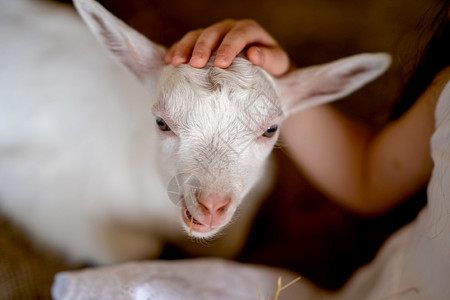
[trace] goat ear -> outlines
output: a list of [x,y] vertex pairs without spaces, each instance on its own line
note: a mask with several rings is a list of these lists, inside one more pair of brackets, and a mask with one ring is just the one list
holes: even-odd
[[286,115],[291,114],[309,107],[329,102],[345,97],[382,74],[390,65],[391,59],[389,55],[384,53],[378,53],[374,54],[361,54],[345,58],[326,64],[296,70],[285,76],[277,80],[277,85],[279,89],[280,97]]
[[164,64],[164,57],[166,50],[162,47],[150,41],[145,37],[114,16],[98,3],[92,0],[74,0],[75,7],[87,25],[97,38],[112,54],[114,58],[127,68],[142,82],[146,84],[154,84],[158,75]]

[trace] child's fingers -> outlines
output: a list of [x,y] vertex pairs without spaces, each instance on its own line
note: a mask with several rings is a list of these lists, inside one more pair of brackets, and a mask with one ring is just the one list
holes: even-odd
[[247,46],[254,44],[271,47],[277,44],[276,42],[259,24],[252,20],[242,20],[237,22],[224,37],[217,51],[216,58],[214,64],[219,67],[225,68],[229,66],[235,57]]
[[200,29],[188,32],[183,38],[172,46],[169,51],[166,55],[165,59],[166,63],[171,63],[176,66],[178,66],[187,62],[191,56],[194,47],[197,40],[201,33],[202,33],[203,29]]
[[205,66],[211,55],[211,54],[217,47],[223,38],[234,25],[237,21],[227,19],[221,22],[215,24],[205,29],[199,36],[196,42],[192,52],[192,56],[190,60],[190,63],[192,66],[200,68]]
[[194,67],[201,68],[205,66],[214,50],[217,49],[214,65],[218,67],[225,68],[229,66],[237,55],[247,47],[251,46],[247,51],[247,58],[254,64],[262,67],[275,76],[285,73],[289,67],[289,59],[287,55],[274,39],[256,22],[252,20],[241,20],[237,21],[228,19],[203,29],[200,29],[188,32],[184,37],[170,48],[165,58],[166,63],[170,63],[176,66],[189,62]]

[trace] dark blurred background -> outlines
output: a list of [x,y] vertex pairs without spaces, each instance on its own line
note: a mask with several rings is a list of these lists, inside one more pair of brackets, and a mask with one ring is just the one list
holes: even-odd
[[[254,18],[275,37],[298,66],[322,63],[361,52],[389,52],[393,57],[393,66],[384,76],[346,99],[334,104],[341,111],[378,131],[389,121],[391,112],[397,102],[423,37],[419,24],[432,6],[431,0],[289,0],[267,1],[235,0],[231,1],[181,0],[102,0],[101,3],[113,13],[157,43],[168,46],[180,38],[189,30],[204,27],[226,18]],[[421,192],[399,208],[384,216],[374,217],[360,216],[337,206],[311,185],[301,172],[294,167],[286,151],[280,148],[275,150],[278,180],[274,191],[263,205],[253,226],[248,244],[239,257],[240,261],[267,264],[291,269],[300,273],[324,289],[338,289],[358,267],[370,261],[389,234],[413,219],[425,202],[425,192]],[[8,262],[1,272],[11,274],[12,281],[17,287],[34,284],[33,288],[27,287],[21,295],[34,295],[33,299],[46,297],[55,271],[73,267],[49,254],[34,248],[25,237],[6,221],[0,219],[0,250]],[[171,259],[191,256],[169,246],[162,257]]]

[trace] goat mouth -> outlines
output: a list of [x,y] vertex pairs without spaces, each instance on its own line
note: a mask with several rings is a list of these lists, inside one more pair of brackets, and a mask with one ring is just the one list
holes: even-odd
[[187,227],[190,229],[192,228],[192,232],[203,233],[208,233],[214,230],[215,229],[198,221],[195,217],[194,218],[187,208],[185,208],[182,214],[183,220]]
[[199,225],[203,225],[203,224],[194,218],[191,214],[187,208],[185,211],[185,212],[188,219],[190,220],[192,219],[193,224]]

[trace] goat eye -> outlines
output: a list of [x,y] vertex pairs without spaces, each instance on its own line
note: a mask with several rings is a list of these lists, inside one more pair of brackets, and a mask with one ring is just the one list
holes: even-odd
[[273,137],[277,131],[278,129],[278,125],[274,125],[270,126],[264,133],[263,136],[266,137]]
[[157,119],[156,117],[156,123],[160,130],[163,131],[169,131],[171,130],[169,126],[167,124],[163,119],[158,117]]

